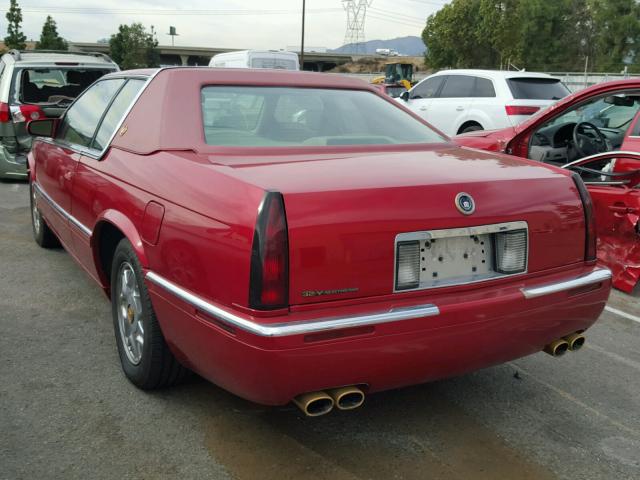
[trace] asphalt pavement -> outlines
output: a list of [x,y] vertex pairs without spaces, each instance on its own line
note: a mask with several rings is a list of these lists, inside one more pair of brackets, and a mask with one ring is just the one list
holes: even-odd
[[115,345],[109,303],[101,291],[62,249],[45,251],[33,243],[28,208],[28,189],[25,183],[0,182],[0,479],[228,479],[488,479],[640,479],[640,299],[614,291],[606,311],[588,334],[586,348],[557,359],[542,353],[456,378],[369,396],[361,409],[351,412],[335,412],[317,419],[304,418],[295,407],[268,408],[246,402],[197,377],[180,386],[150,393],[138,390],[123,377]]

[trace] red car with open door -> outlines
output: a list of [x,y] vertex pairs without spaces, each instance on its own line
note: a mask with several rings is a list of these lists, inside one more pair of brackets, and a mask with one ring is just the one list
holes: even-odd
[[598,238],[598,259],[613,271],[613,286],[626,292],[632,292],[640,280],[640,79],[602,83],[570,95],[518,126],[499,130],[474,132],[453,137],[453,141],[462,146],[507,153],[576,171],[581,175],[591,195],[595,207]]
[[137,387],[151,388],[172,384],[189,368],[228,390],[258,403],[276,405],[294,401],[309,416],[360,406],[366,393],[457,375],[543,350],[555,355],[581,347],[585,332],[601,314],[610,292],[610,270],[596,265],[591,201],[580,177],[569,172],[505,155],[459,148],[389,97],[359,80],[300,72],[189,68],[171,68],[108,74],[86,90],[60,119],[30,122],[29,131],[38,137],[29,156],[33,230],[36,242],[46,248],[59,241],[111,298],[116,341],[124,373]]

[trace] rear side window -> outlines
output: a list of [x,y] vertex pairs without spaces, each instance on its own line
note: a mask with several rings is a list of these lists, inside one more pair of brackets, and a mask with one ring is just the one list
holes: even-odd
[[134,79],[130,79],[120,91],[109,108],[101,123],[95,138],[91,146],[95,149],[102,150],[109,142],[120,122],[145,82],[144,80]]
[[69,144],[83,146],[89,146],[102,116],[115,94],[125,81],[124,79],[112,79],[102,81],[97,83],[89,89],[68,109],[62,121],[57,139]]
[[477,77],[476,79],[475,92],[474,97],[483,97],[485,98],[490,97],[494,97],[496,96],[494,87],[492,81],[484,78]]
[[431,98],[435,97],[443,82],[447,77],[445,76],[438,76],[436,77],[430,78],[422,82],[415,86],[411,92],[411,99],[422,99]]
[[529,99],[552,100],[558,100],[565,97],[570,93],[566,86],[559,79],[547,78],[513,78],[507,79],[507,83],[512,93],[514,99]]
[[460,98],[473,97],[474,93],[475,77],[462,75],[450,75],[445,83],[439,96],[441,98]]

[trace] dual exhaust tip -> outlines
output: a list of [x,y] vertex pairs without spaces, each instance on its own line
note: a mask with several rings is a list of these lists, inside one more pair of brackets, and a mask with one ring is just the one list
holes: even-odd
[[576,351],[583,347],[586,341],[586,337],[579,333],[574,333],[554,341],[544,347],[544,352],[550,354],[551,356],[558,357],[564,355],[568,351]]
[[361,389],[355,386],[349,386],[331,389],[325,391],[313,392],[302,394],[294,398],[293,403],[309,417],[315,417],[327,414],[335,407],[341,410],[351,410],[359,407],[364,403],[365,395]]

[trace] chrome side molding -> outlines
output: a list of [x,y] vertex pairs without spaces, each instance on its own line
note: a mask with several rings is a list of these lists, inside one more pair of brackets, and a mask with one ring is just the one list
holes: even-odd
[[146,275],[146,279],[164,289],[194,307],[229,325],[259,336],[268,337],[278,337],[321,332],[339,329],[380,324],[420,318],[439,315],[439,310],[437,306],[430,304],[414,307],[393,309],[377,313],[340,317],[323,317],[310,320],[284,323],[270,324],[259,323],[219,307],[180,287],[150,270]]
[[556,282],[534,287],[526,287],[521,289],[522,292],[525,298],[529,299],[573,289],[605,281],[611,278],[612,274],[610,270],[606,268],[600,268],[588,274],[582,276],[559,282]]
[[84,234],[89,238],[92,234],[92,230],[87,227],[83,224],[77,219],[69,213],[57,203],[47,194],[37,182],[33,182],[34,188],[39,195],[55,210],[62,216],[74,225]]

